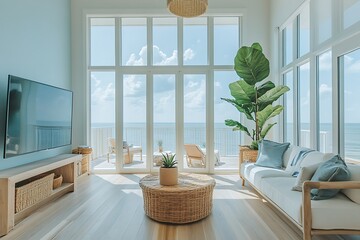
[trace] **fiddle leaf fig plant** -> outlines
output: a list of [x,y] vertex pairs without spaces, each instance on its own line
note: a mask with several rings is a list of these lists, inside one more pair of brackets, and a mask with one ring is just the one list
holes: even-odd
[[244,46],[239,49],[234,60],[234,70],[241,79],[229,84],[229,88],[233,99],[225,98],[220,98],[223,100],[233,105],[240,112],[244,114],[249,121],[254,123],[255,129],[250,129],[238,121],[230,119],[225,120],[225,125],[232,127],[234,131],[238,130],[246,133],[252,140],[250,148],[257,150],[258,148],[258,142],[266,136],[269,131],[277,122],[267,123],[270,119],[280,114],[284,107],[280,105],[273,106],[273,103],[280,97],[290,89],[286,86],[281,85],[277,86],[271,81],[262,81],[269,76],[270,70],[269,61],[263,53],[261,45],[258,43],[253,43],[251,47]]

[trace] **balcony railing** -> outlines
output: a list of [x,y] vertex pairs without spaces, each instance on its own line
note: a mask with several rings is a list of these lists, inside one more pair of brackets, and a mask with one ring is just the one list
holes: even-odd
[[[240,143],[240,132],[233,132],[232,129],[225,127],[217,127],[214,134],[215,138],[215,144],[214,148],[218,150],[221,156],[234,156],[238,155],[238,147]],[[104,156],[108,153],[108,138],[114,138],[115,134],[115,127],[93,127],[91,130],[91,143],[93,150],[93,157],[98,158]],[[157,141],[162,139],[164,150],[170,150],[175,152],[176,148],[176,138],[175,127],[156,127],[153,129],[154,135],[154,152],[157,148]],[[128,127],[124,129],[124,139],[130,144],[139,145],[143,147],[143,152],[146,152],[146,131],[145,127]],[[184,139],[185,143],[195,143],[205,148],[206,134],[205,128],[197,127],[184,127]]]
[[[214,132],[215,140],[215,149],[219,150],[220,156],[234,156],[238,155],[238,147],[240,143],[240,136],[239,132],[233,132],[231,128],[223,127],[217,127]],[[93,127],[91,130],[91,143],[93,150],[93,157],[96,158],[104,156],[108,153],[108,139],[115,137],[115,127]],[[175,151],[176,147],[175,128],[167,127],[155,127],[153,131],[154,133],[154,151],[156,151],[157,140],[162,140],[163,142],[164,150],[168,150]],[[139,145],[143,147],[143,153],[146,153],[146,131],[145,127],[129,127],[124,129],[124,139],[130,144]],[[193,143],[198,144],[202,147],[204,147],[206,136],[205,128],[193,127],[186,127],[184,130],[184,139],[185,143]],[[322,131],[320,134],[320,150],[324,152],[329,152],[329,145],[331,142],[331,136],[328,132]],[[310,130],[301,130],[301,146],[308,146],[310,142]]]

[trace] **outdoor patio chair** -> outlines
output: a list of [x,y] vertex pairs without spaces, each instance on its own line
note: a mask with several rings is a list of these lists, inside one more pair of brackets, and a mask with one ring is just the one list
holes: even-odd
[[[123,141],[123,155],[124,163],[127,164],[131,163],[133,160],[133,155],[139,152],[141,161],[142,161],[142,147],[140,146],[129,146],[126,141]],[[108,151],[107,158],[108,156],[108,161],[109,163],[110,155],[115,153],[116,143],[115,138],[109,138],[108,141]]]
[[187,163],[190,168],[191,165],[191,167],[193,166],[192,162],[193,160],[200,161],[201,165],[201,166],[205,167],[205,161],[206,157],[205,154],[198,145],[194,144],[185,144],[184,146],[185,148]]

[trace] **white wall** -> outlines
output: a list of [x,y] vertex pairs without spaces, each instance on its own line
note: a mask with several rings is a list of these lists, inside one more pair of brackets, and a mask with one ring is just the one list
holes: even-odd
[[[88,117],[87,106],[85,101],[88,97],[88,91],[86,87],[86,63],[85,59],[86,55],[85,20],[86,13],[111,13],[132,14],[147,15],[168,14],[165,0],[101,0],[78,0],[76,1],[71,1],[72,49],[73,71],[72,70],[73,84],[73,88],[75,92],[75,122],[74,129],[76,129],[74,137],[74,145],[85,144],[89,144],[87,131]],[[233,12],[235,11],[244,13],[244,28],[243,43],[249,45],[253,42],[260,42],[264,48],[266,54],[270,55],[270,41],[269,18],[270,4],[268,0],[254,0],[250,1],[242,0],[209,0],[209,4],[208,13],[214,13]]]
[[11,0],[0,0],[0,94],[0,170],[6,168],[50,157],[63,152],[70,152],[68,147],[15,157],[8,159],[3,159],[4,134],[6,101],[7,78],[9,74],[68,89],[71,89],[71,66],[70,43],[70,0],[41,0],[33,1]]

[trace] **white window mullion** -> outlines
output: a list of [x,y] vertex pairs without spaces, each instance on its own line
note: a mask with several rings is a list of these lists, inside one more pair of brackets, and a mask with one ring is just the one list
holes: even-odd
[[179,171],[183,171],[184,167],[183,159],[184,159],[184,126],[184,97],[183,99],[184,93],[184,76],[183,72],[179,71],[176,74],[175,92],[176,112],[176,149],[178,165]]
[[178,53],[178,64],[181,68],[184,65],[183,60],[184,47],[183,40],[183,19],[178,17],[177,20],[177,31],[178,39],[177,43]]
[[152,71],[148,71],[146,75],[146,140],[147,138],[146,144],[147,148],[146,155],[146,164],[146,168],[148,171],[152,170],[153,162],[153,151],[154,153],[153,146],[153,82],[154,76]]
[[310,124],[310,146],[314,149],[319,149],[319,141],[318,120],[319,122],[318,113],[318,104],[311,104],[312,103],[318,103],[317,98],[318,100],[317,93],[317,81],[316,60],[316,56],[312,55],[310,59],[310,81],[309,85],[310,89],[309,88],[310,94]]
[[[115,135],[115,139],[123,139],[123,108],[122,104],[123,94],[122,88],[123,80],[120,71],[119,72],[118,67],[121,63],[120,45],[121,46],[121,18],[115,18],[115,76],[115,131],[116,131]],[[123,147],[122,145],[122,141],[116,141],[116,152],[115,171],[118,173],[122,171],[123,156],[122,151]]]
[[207,161],[209,162],[205,163],[209,166],[205,166],[209,169],[210,173],[214,173],[215,164],[214,147],[214,72],[213,70],[209,70],[205,76],[206,76],[206,145],[207,143],[206,150],[206,155],[208,156]]
[[299,67],[294,67],[293,70],[293,85],[294,89],[293,104],[294,109],[293,112],[294,125],[293,130],[293,138],[295,146],[300,144],[300,125],[299,127],[300,121],[300,111],[299,106],[300,106],[299,87]]

